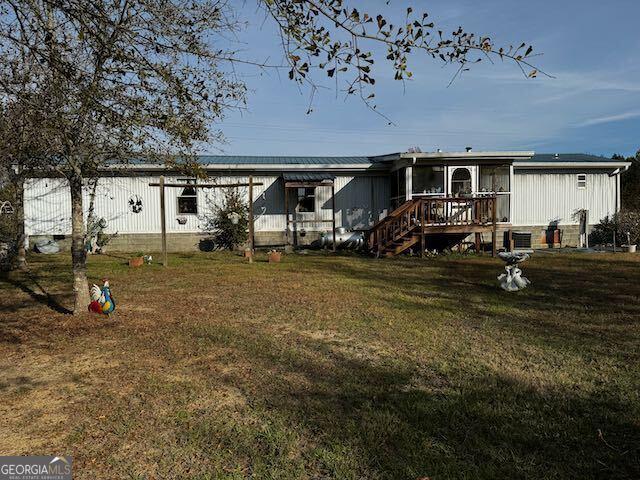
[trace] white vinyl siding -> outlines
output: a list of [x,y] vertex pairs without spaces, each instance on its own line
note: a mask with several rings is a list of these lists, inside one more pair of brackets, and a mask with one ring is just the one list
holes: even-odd
[[[135,177],[104,177],[99,180],[95,203],[95,214],[106,219],[108,223],[107,231],[111,233],[160,233],[159,187],[150,187],[148,183],[160,181],[158,176]],[[389,182],[385,176],[337,176],[335,181],[336,201],[336,225],[348,228],[365,228],[386,215],[389,200]],[[27,235],[69,235],[71,231],[70,193],[65,179],[42,178],[28,180],[25,185],[25,226]],[[275,175],[253,177],[254,181],[263,184],[254,188],[254,210],[256,231],[285,231],[283,179]],[[196,233],[202,231],[202,214],[211,210],[212,206],[221,203],[223,195],[222,189],[197,189],[199,215],[182,215],[178,213],[178,196],[183,189],[177,188],[166,188],[165,196],[167,231],[171,233]],[[319,187],[316,191],[315,202],[318,218],[330,220],[332,211],[331,188]],[[218,184],[248,182],[248,176],[226,176],[215,178]],[[306,230],[330,230],[330,223],[306,224]],[[133,198],[135,202],[142,199],[142,207],[138,214],[134,212],[128,201]],[[84,190],[84,208],[86,213],[89,205],[89,189]],[[180,177],[165,177],[166,183],[176,183]],[[247,187],[240,189],[248,199]],[[178,218],[186,219],[186,223],[178,224]]]
[[519,172],[516,168],[514,177],[513,196],[514,194],[512,224],[517,225],[547,225],[555,221],[561,224],[578,224],[577,220],[572,218],[575,211],[583,208],[589,210],[590,223],[596,223],[605,216],[615,213],[617,192],[616,188],[617,176],[610,176],[606,173],[587,173],[585,181],[589,188],[580,188],[577,179],[577,173],[556,173],[551,170]]

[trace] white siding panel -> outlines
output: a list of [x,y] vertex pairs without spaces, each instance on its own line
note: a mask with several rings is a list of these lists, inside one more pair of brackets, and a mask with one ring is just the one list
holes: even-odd
[[[107,219],[107,232],[112,233],[147,233],[159,231],[160,226],[159,209],[159,192],[157,187],[150,187],[149,183],[159,181],[158,177],[107,177],[99,179],[95,200],[95,215]],[[142,210],[138,213],[134,213],[129,206],[129,200],[137,196],[142,200]],[[85,212],[89,210],[89,192],[86,188],[83,200]],[[168,222],[168,230],[170,231],[170,223]]]
[[[148,183],[159,182],[159,177],[141,176],[137,177],[104,177],[99,180],[95,198],[95,214],[106,219],[109,233],[155,233],[160,232],[159,187],[150,187]],[[336,197],[337,225],[352,228],[365,228],[388,213],[389,186],[386,177],[368,177],[338,176],[335,183]],[[25,211],[27,234],[32,235],[71,234],[70,195],[66,179],[30,179],[25,186]],[[254,188],[254,212],[257,231],[281,231],[285,230],[283,181],[279,176],[255,176],[253,181],[264,184]],[[223,189],[198,189],[198,215],[181,215],[177,213],[177,200],[181,188],[167,188],[165,193],[167,232],[200,232],[204,224],[204,216],[222,203]],[[332,208],[331,189],[323,187],[316,190],[316,208],[319,218],[330,220]],[[248,176],[226,176],[211,180],[219,184],[248,183]],[[142,200],[142,210],[135,214],[129,206],[129,200],[137,197]],[[309,230],[319,229],[330,230],[329,224],[318,223],[304,226]],[[86,216],[89,207],[90,193],[86,187],[83,199]],[[181,177],[166,177],[166,182],[176,182]],[[248,188],[240,187],[242,193],[248,201]],[[178,217],[184,217],[188,221],[183,225],[178,223]]]
[[337,225],[348,228],[359,229],[367,228],[387,214],[390,195],[388,177],[361,176],[357,177],[338,176],[336,180],[336,215]]
[[547,225],[556,221],[560,224],[574,224],[578,222],[572,218],[574,211],[583,208],[589,210],[590,223],[596,223],[605,216],[615,213],[616,203],[616,176],[610,176],[606,173],[587,173],[587,189],[578,189],[577,173],[556,173],[552,171],[530,172],[518,172],[516,169],[514,177],[514,210],[512,218],[513,225]]
[[43,178],[45,179],[28,179],[25,183],[25,231],[27,235],[66,235],[71,233],[71,218],[70,195],[67,181],[62,179]]

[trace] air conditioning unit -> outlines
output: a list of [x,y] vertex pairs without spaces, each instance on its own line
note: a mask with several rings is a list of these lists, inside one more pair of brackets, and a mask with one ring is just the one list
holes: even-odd
[[531,232],[517,232],[513,231],[512,234],[513,245],[514,249],[532,249],[532,236]]

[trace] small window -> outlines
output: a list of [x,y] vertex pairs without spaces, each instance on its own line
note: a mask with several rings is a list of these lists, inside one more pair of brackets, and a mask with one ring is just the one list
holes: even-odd
[[196,182],[192,179],[181,179],[178,181],[187,184],[181,191],[178,197],[178,214],[198,214],[197,203],[197,195],[196,188],[189,185],[194,185]]
[[296,211],[299,212],[315,212],[315,188],[302,187],[297,189],[297,195],[298,195]]
[[587,175],[585,174],[578,174],[577,177],[577,185],[579,189],[586,189],[587,187]]

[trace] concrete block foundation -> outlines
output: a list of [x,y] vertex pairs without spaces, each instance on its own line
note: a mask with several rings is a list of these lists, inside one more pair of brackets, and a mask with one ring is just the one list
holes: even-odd
[[[107,246],[105,251],[114,252],[139,252],[148,253],[161,251],[161,236],[158,232],[147,234],[120,234],[113,238]],[[548,242],[547,226],[497,226],[497,248],[508,248],[506,232],[510,229],[517,232],[530,232],[532,236],[532,248],[551,248],[560,246]],[[201,233],[169,233],[167,237],[167,250],[172,253],[201,251],[201,242],[207,240],[211,236]],[[272,232],[255,232],[255,247],[283,247],[286,243],[285,231],[274,231]],[[579,225],[562,225],[558,228],[562,231],[562,247],[577,247],[579,243]],[[41,239],[54,239],[63,251],[69,251],[71,242],[70,235],[58,235],[54,236],[29,236],[29,242],[31,251],[35,242]],[[321,232],[307,231],[304,236],[296,235],[295,244],[302,246],[309,245],[320,238]],[[491,243],[491,233],[484,233],[483,243]],[[290,243],[294,241],[294,234],[290,234]],[[466,239],[473,243],[473,234]]]

